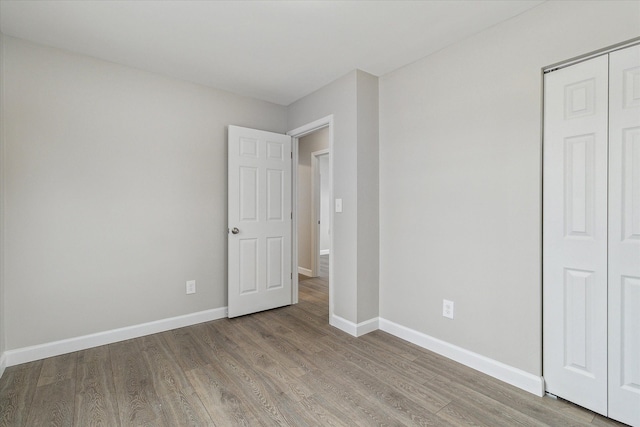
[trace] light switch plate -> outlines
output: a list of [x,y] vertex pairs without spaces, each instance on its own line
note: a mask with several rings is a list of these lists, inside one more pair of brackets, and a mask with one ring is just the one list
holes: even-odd
[[444,299],[443,302],[443,316],[452,319],[454,318],[454,302],[449,300]]
[[195,280],[191,280],[186,282],[186,294],[192,294],[196,293],[196,282]]
[[335,199],[335,211],[336,213],[340,213],[343,211],[342,200],[342,199],[337,198],[339,199]]

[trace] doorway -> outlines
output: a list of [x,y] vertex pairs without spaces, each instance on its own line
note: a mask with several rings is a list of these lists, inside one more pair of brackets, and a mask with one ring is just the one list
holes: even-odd
[[[306,172],[301,175],[297,173],[293,173],[293,202],[294,210],[292,228],[293,243],[292,260],[293,273],[292,290],[292,300],[294,304],[298,302],[299,279],[318,275],[323,266],[328,270],[328,274],[323,271],[324,279],[327,283],[329,295],[329,316],[333,315],[333,272],[334,268],[333,255],[333,239],[330,231],[333,227],[333,182],[332,178],[333,168],[333,116],[328,116],[288,132],[292,139],[292,159],[294,167],[300,164],[300,160],[308,165]],[[318,199],[315,207],[321,208],[323,199],[327,207],[323,218],[322,211],[312,214],[315,210],[312,202],[314,198],[312,165],[317,158],[317,171],[326,166],[324,176],[317,183],[321,185],[325,180],[325,192],[323,197],[321,187],[317,195]],[[323,255],[320,255],[320,227],[316,227],[319,219],[321,227],[325,222],[328,236],[328,248],[324,248]],[[296,274],[299,270],[303,275]]]
[[[298,198],[296,206],[297,214],[298,266],[298,273],[307,277],[319,277],[321,243],[323,244],[326,255],[330,252],[328,243],[329,231],[327,202],[328,204],[328,169],[323,176],[321,169],[324,163],[328,167],[328,128],[324,127],[302,137],[298,140],[298,158],[297,167],[293,167],[298,179],[297,194]],[[323,207],[322,198],[322,181],[325,181],[325,202]],[[325,215],[325,222],[321,217]],[[325,211],[323,215],[322,207]]]
[[329,149],[317,151],[311,153],[312,173],[312,207],[311,211],[312,215],[311,221],[312,231],[312,255],[314,268],[313,272],[313,276],[323,277],[328,279],[328,272],[330,248],[330,239],[331,231],[329,225],[330,208],[329,185]]

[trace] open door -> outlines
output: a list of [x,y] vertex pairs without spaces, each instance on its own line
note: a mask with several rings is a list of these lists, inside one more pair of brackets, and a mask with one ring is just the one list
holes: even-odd
[[228,317],[234,317],[292,304],[291,240],[292,227],[291,190],[291,136],[233,126],[229,126],[228,145]]

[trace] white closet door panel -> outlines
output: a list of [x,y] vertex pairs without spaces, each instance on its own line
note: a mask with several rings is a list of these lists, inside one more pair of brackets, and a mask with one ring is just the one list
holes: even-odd
[[543,226],[543,311],[544,333],[543,352],[544,374],[547,391],[602,414],[607,414],[607,186],[608,58],[604,56],[545,75]]
[[609,176],[609,387],[609,416],[631,425],[640,426],[640,45],[612,53],[610,57]]

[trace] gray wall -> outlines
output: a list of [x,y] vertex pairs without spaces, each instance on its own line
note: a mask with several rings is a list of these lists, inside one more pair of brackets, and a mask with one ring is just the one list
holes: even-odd
[[358,289],[358,323],[378,317],[379,311],[379,87],[379,82],[377,77],[358,70],[357,75],[357,149],[358,209],[357,229],[358,247],[357,259]]
[[326,127],[303,137],[299,139],[298,162],[297,172],[298,176],[298,200],[297,204],[298,224],[298,266],[311,270],[312,262],[312,230],[313,226],[312,217],[312,201],[313,195],[311,153],[317,151],[329,148],[329,129]]
[[[226,125],[233,124],[283,133],[287,131],[284,107],[78,55],[5,37],[4,65],[5,147],[5,298],[6,343],[9,350],[220,307],[226,306],[226,202],[227,198]],[[197,295],[185,295],[185,280],[197,280]]]
[[4,231],[5,227],[4,218],[4,172],[5,168],[4,161],[4,74],[4,37],[0,32],[0,360],[5,352],[5,316],[6,310],[5,306],[4,283]]
[[332,232],[334,241],[333,266],[334,314],[355,323],[375,318],[378,312],[378,281],[369,279],[378,277],[377,244],[373,247],[367,246],[378,240],[378,209],[377,198],[378,186],[377,174],[378,132],[378,85],[377,78],[361,71],[353,71],[343,77],[290,105],[288,109],[288,128],[293,129],[332,114],[334,119],[332,158],[333,162],[333,197],[343,199],[343,213],[335,213]]
[[333,140],[333,198],[343,198],[343,213],[334,213],[333,229],[334,237],[333,269],[334,310],[335,314],[352,322],[356,322],[357,294],[357,197],[356,160],[357,118],[356,77],[357,73],[353,71],[315,92],[295,102],[288,107],[288,129],[292,130],[332,114],[334,118]]
[[[380,78],[380,316],[386,319],[537,375],[541,374],[541,70],[542,67],[640,36],[640,2],[546,2],[535,9]],[[441,317],[443,298],[455,301],[455,321]]]

